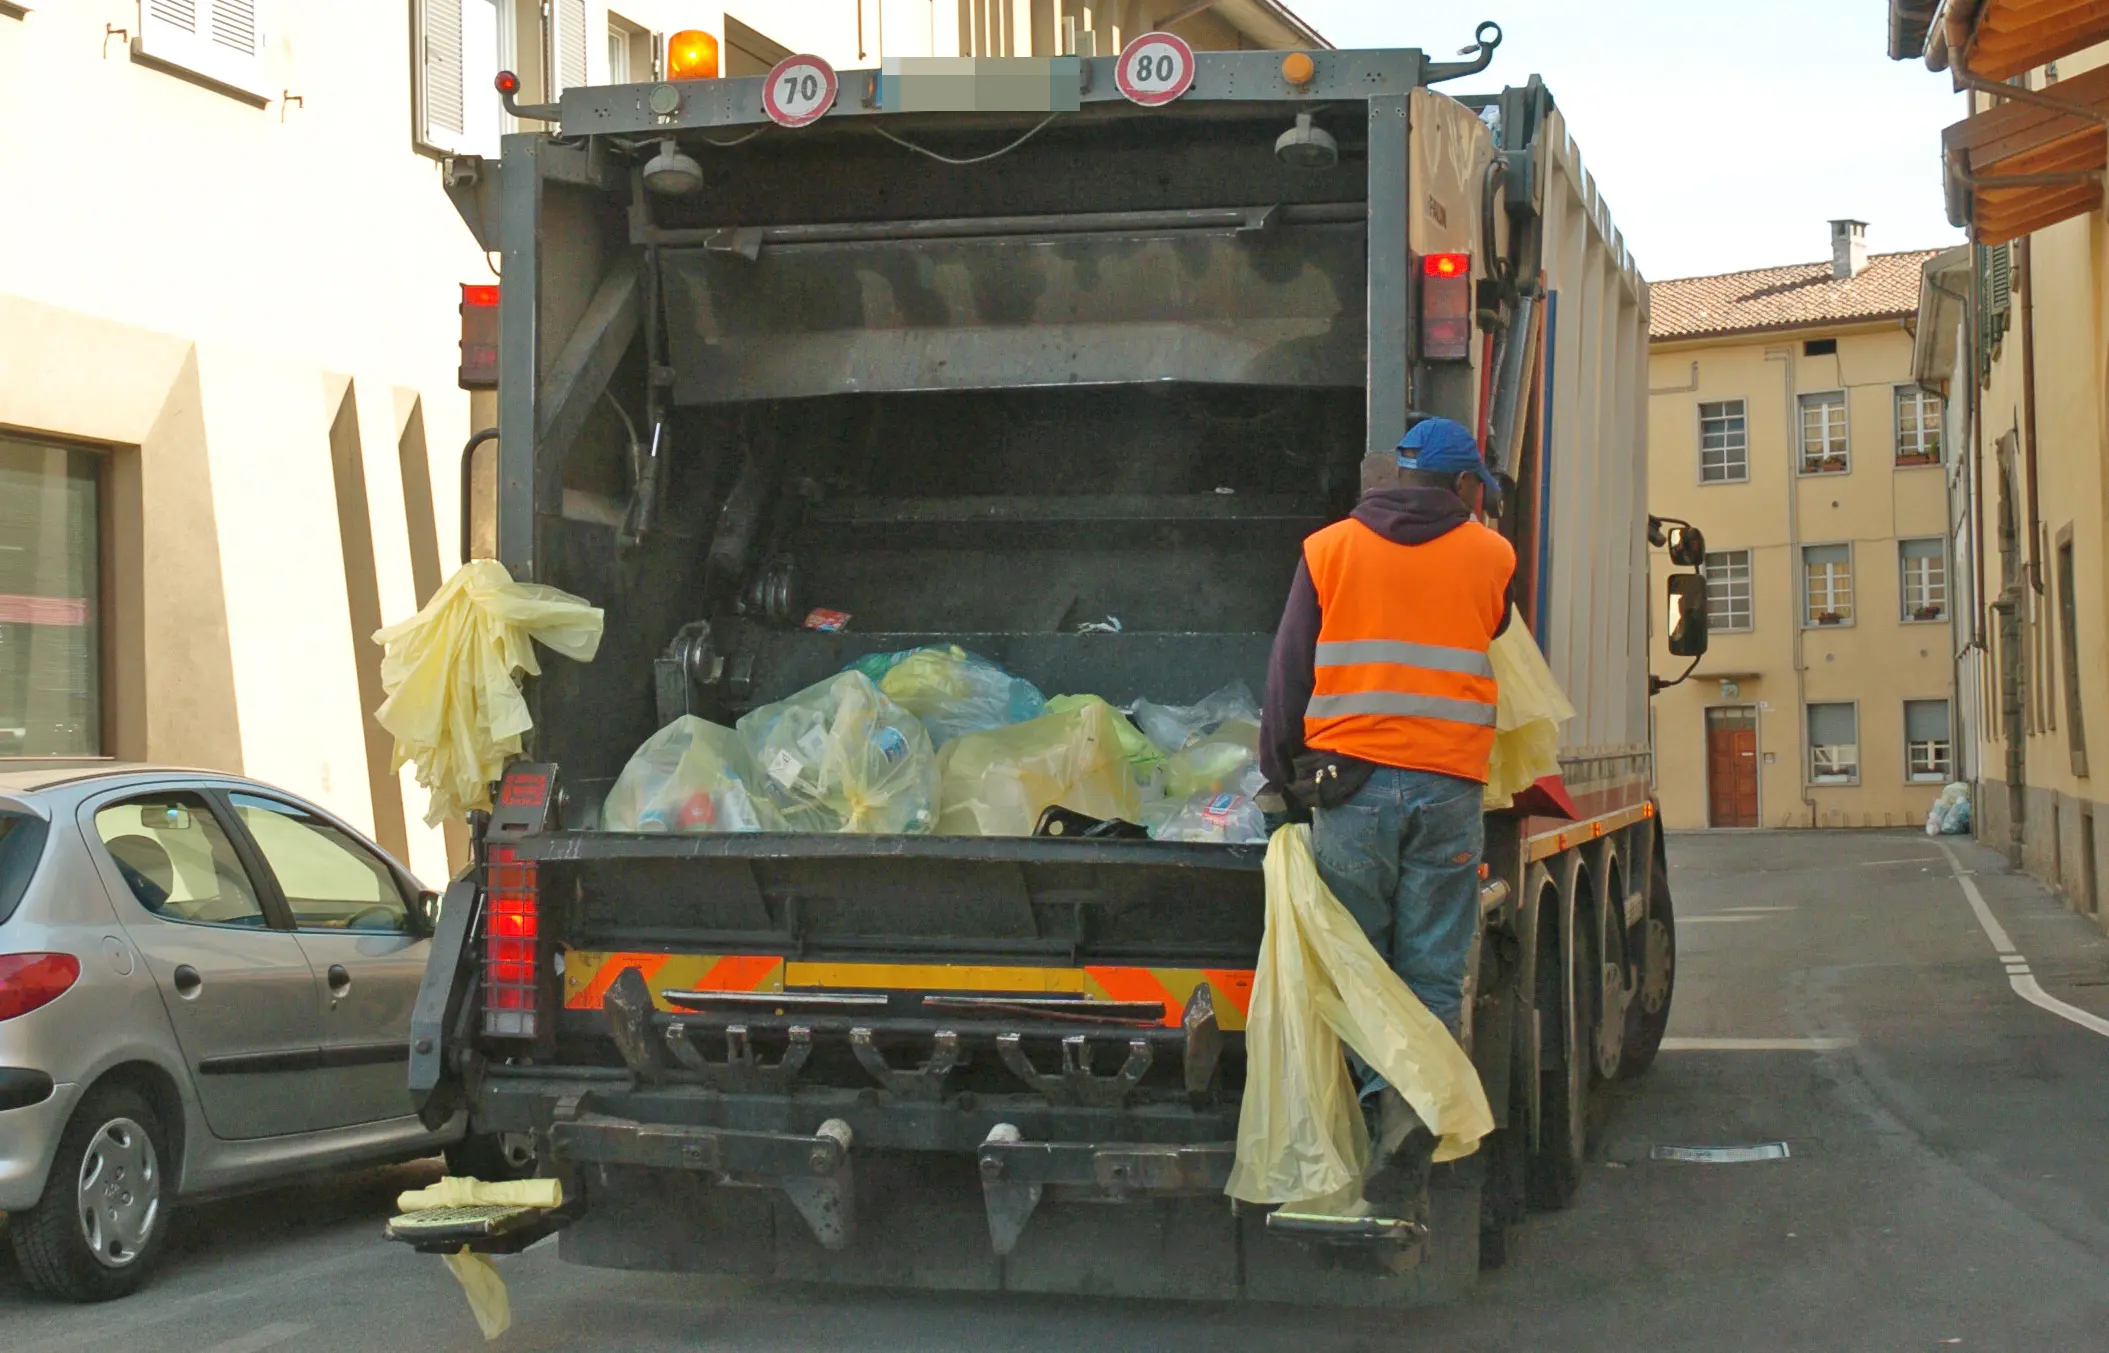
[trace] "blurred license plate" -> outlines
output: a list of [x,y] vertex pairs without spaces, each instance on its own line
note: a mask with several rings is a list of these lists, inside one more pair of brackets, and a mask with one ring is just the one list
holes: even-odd
[[1079,106],[1080,65],[1077,57],[1042,58],[887,58],[881,65],[879,104],[886,112],[1034,112],[1075,111]]

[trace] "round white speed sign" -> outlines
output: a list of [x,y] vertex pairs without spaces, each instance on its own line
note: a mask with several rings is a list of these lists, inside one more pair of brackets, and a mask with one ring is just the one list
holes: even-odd
[[800,54],[781,59],[769,72],[763,91],[764,110],[773,121],[785,127],[800,127],[812,122],[827,112],[836,98],[838,87],[837,75],[829,63],[819,56]]
[[1146,106],[1164,105],[1186,93],[1193,83],[1195,68],[1195,53],[1185,40],[1169,33],[1151,32],[1139,36],[1126,45],[1117,60],[1115,78],[1120,92],[1131,101]]

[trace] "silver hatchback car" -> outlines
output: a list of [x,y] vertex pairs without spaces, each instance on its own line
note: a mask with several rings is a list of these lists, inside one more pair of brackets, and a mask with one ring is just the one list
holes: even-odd
[[408,1030],[427,955],[434,896],[369,840],[313,804],[255,781],[212,773],[132,767],[0,773],[0,1201],[25,1278],[34,1288],[81,1301],[127,1294],[155,1262],[176,1199],[260,1185],[318,1169],[447,1153],[456,1171],[496,1177],[512,1172],[501,1144],[466,1138],[460,1121],[430,1133],[413,1114],[406,1086]]

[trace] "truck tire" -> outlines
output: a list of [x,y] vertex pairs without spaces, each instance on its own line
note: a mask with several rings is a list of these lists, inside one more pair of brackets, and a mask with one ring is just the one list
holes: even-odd
[[[1558,1065],[1540,1067],[1538,1079],[1540,1137],[1538,1149],[1531,1153],[1526,1183],[1529,1205],[1536,1210],[1561,1210],[1569,1205],[1578,1186],[1587,1144],[1590,1090],[1594,1072],[1593,1018],[1597,967],[1592,929],[1577,895],[1582,874],[1569,867],[1566,887],[1556,893],[1551,917],[1541,916],[1538,927],[1535,999],[1543,1038],[1559,1056]],[[1575,938],[1571,951],[1563,944],[1562,931],[1571,931]]]
[[1638,983],[1628,1010],[1623,1052],[1619,1072],[1620,1079],[1633,1079],[1645,1073],[1655,1060],[1669,1020],[1675,973],[1675,921],[1665,864],[1659,858],[1652,863],[1648,907],[1641,928]]
[[105,1085],[92,1090],[78,1107],[62,1135],[41,1199],[30,1211],[11,1217],[12,1243],[25,1281],[34,1289],[73,1302],[105,1301],[128,1295],[142,1284],[163,1249],[174,1194],[167,1134],[147,1099],[125,1085]]

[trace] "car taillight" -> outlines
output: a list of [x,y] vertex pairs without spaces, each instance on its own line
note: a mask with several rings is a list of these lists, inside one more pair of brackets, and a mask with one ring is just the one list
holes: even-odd
[[81,969],[78,959],[67,953],[19,953],[0,955],[0,1022],[27,1013],[47,1004],[68,990],[78,978]]
[[1452,360],[1469,358],[1472,320],[1470,254],[1460,253],[1437,253],[1423,256],[1421,271],[1421,357],[1428,359]]
[[489,851],[484,919],[483,1032],[494,1037],[533,1037],[536,1032],[538,984],[538,867],[531,861],[520,861],[512,847],[493,846]]

